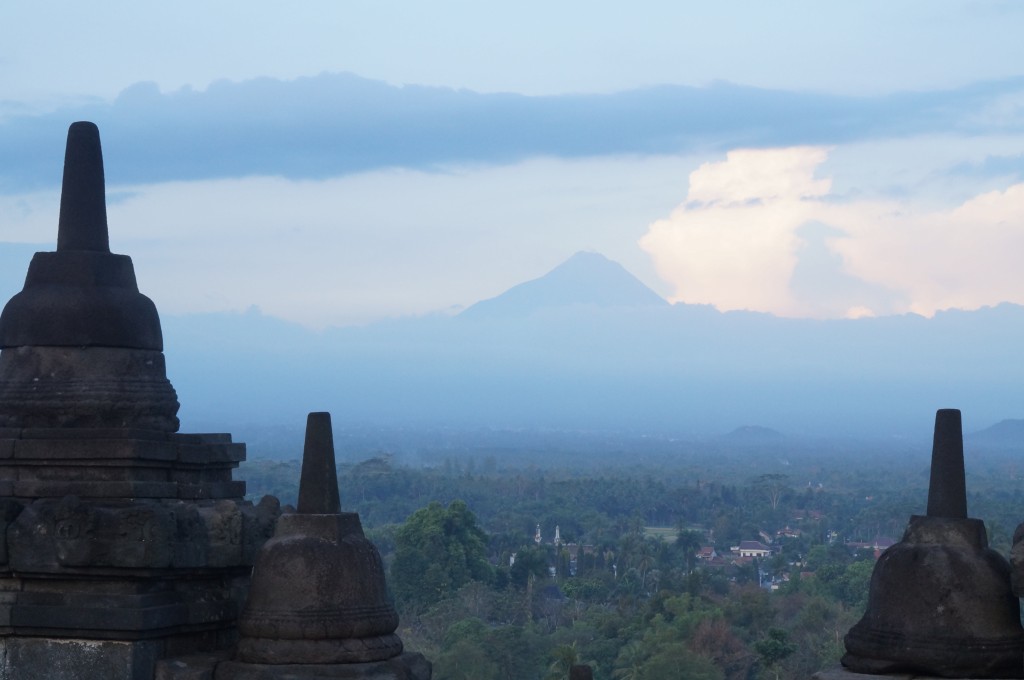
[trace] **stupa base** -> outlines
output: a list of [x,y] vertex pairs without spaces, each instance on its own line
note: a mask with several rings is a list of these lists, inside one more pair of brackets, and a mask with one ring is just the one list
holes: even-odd
[[284,664],[280,665],[254,664],[232,661],[225,661],[217,664],[214,680],[430,680],[432,673],[432,667],[422,654],[407,652],[387,660],[368,663],[340,664]]
[[[832,668],[819,671],[811,676],[811,680],[867,680],[871,679],[890,680],[942,680],[936,676],[926,676],[910,673],[880,674],[869,674],[853,672],[842,666],[837,666]],[[963,678],[960,680],[983,680],[980,678]]]
[[162,658],[205,649],[223,649],[230,646],[235,637],[234,630],[210,631],[165,637],[135,640],[9,635],[0,638],[0,678],[14,680],[80,680],[84,678],[112,680],[211,680],[215,662],[230,655],[227,651],[216,653],[207,652],[203,658],[207,659],[206,675],[191,674],[161,675]]

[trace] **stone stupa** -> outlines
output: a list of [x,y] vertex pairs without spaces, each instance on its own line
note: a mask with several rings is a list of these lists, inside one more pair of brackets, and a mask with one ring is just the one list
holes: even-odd
[[273,531],[279,511],[277,499],[265,498],[258,506],[244,500],[245,483],[232,479],[232,472],[245,457],[245,447],[226,434],[178,434],[178,398],[166,374],[159,317],[153,303],[139,292],[131,258],[109,252],[103,165],[98,129],[90,122],[73,123],[68,133],[56,251],[35,253],[22,291],[9,300],[0,317],[0,511],[0,677],[16,680],[128,679],[153,678],[158,659],[188,653],[229,649],[237,639],[236,625],[256,552]]
[[420,654],[405,651],[397,634],[398,616],[388,596],[383,565],[376,547],[365,538],[357,512],[341,512],[330,414],[321,412],[308,415],[297,511],[281,516],[274,537],[262,546],[255,564],[250,597],[239,623],[241,637],[234,660],[217,663],[215,680],[316,680],[330,678],[353,680],[430,680],[431,664]]
[[898,674],[903,677],[986,678],[1024,678],[1024,631],[1021,627],[1019,601],[1012,591],[1009,562],[989,546],[983,521],[968,517],[966,495],[961,416],[959,409],[945,409],[937,411],[926,516],[912,516],[903,538],[880,556],[871,578],[868,604],[864,616],[845,637],[846,653],[841,662],[847,670],[818,674],[823,679]]

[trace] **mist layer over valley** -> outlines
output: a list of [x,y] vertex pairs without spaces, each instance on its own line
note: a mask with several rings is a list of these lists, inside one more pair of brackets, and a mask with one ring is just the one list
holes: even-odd
[[1024,308],[1010,304],[970,311],[948,310],[929,318],[914,315],[838,320],[785,319],[762,313],[721,312],[707,305],[668,304],[615,263],[593,253],[579,253],[549,274],[453,315],[442,314],[394,319],[365,326],[312,330],[264,315],[259,311],[162,317],[169,375],[179,393],[185,429],[298,426],[308,411],[331,410],[337,427],[596,432],[697,439],[715,438],[747,425],[770,428],[793,438],[881,441],[928,439],[935,409],[955,406],[963,411],[966,433],[1024,414],[1023,373],[1016,339],[1024,335]]

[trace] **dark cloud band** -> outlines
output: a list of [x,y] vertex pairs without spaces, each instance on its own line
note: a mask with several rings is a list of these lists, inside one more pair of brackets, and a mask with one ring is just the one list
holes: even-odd
[[115,101],[82,104],[37,116],[10,115],[0,122],[0,193],[57,187],[66,126],[76,119],[94,120],[102,129],[109,183],[139,183],[262,175],[317,179],[390,167],[432,169],[458,163],[501,164],[537,156],[574,158],[622,154],[669,154],[710,149],[832,143],[940,132],[980,133],[1013,132],[1024,129],[1024,117],[985,122],[984,110],[1006,94],[1024,90],[1024,78],[977,84],[955,90],[856,97],[770,90],[719,83],[707,87],[663,86],[610,94],[535,97],[416,86],[397,87],[347,74],[327,74],[289,81],[267,79],[216,83],[203,91],[184,90],[163,94],[150,82],[128,87]]

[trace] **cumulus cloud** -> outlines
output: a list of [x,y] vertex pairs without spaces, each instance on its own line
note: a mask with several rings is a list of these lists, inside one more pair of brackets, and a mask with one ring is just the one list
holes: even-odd
[[828,148],[806,147],[730,151],[724,160],[703,164],[691,174],[687,199],[669,217],[653,222],[639,244],[651,256],[660,275],[676,289],[673,300],[714,305],[723,310],[749,309],[787,316],[848,317],[908,312],[928,315],[945,308],[975,308],[1007,301],[1024,304],[1024,280],[1019,273],[1019,253],[1024,251],[1024,183],[977,195],[958,205],[943,209],[927,209],[908,201],[863,199],[840,201],[830,194],[830,179],[815,176],[828,155]]

